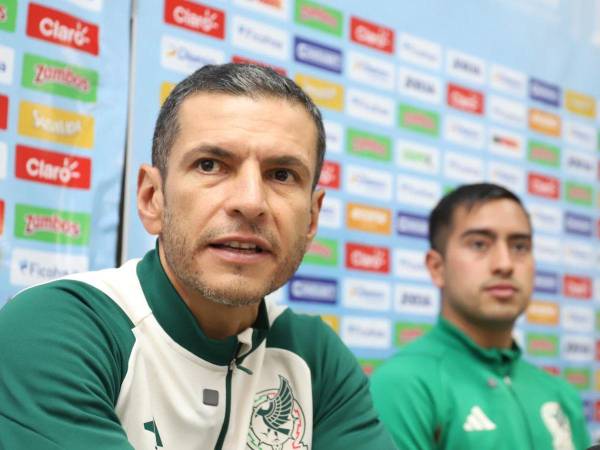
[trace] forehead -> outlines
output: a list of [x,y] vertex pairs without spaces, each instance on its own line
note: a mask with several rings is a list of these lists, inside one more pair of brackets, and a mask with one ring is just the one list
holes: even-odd
[[498,235],[519,234],[526,234],[531,233],[531,227],[529,219],[523,207],[514,201],[509,199],[498,199],[476,204],[468,210],[466,206],[459,206],[453,213],[450,237],[455,236],[459,236],[466,231],[472,229],[484,229],[493,232]]

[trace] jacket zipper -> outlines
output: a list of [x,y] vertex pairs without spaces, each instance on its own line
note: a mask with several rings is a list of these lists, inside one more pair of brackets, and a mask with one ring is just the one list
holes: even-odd
[[216,444],[215,446],[215,450],[222,450],[225,437],[227,433],[229,423],[231,408],[231,387],[232,377],[233,371],[235,367],[236,357],[238,352],[241,345],[239,343],[229,363],[226,377],[225,404],[225,414],[222,427]]

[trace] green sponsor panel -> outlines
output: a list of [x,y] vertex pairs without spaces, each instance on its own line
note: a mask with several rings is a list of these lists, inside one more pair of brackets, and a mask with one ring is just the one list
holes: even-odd
[[338,241],[331,239],[319,238],[315,238],[309,248],[303,259],[303,263],[316,265],[331,266],[337,266],[338,262]]
[[79,213],[63,211],[22,204],[15,205],[15,217],[14,234],[16,238],[26,239],[58,244],[81,245],[85,245],[89,242],[90,220],[90,215],[85,213]]
[[439,113],[416,107],[406,104],[400,104],[398,108],[398,113],[399,127],[412,131],[434,137],[439,137],[440,120]]
[[22,85],[28,88],[52,94],[87,102],[96,102],[98,82],[98,75],[96,71],[68,64],[58,61],[31,54],[25,53],[23,61]]
[[352,128],[348,128],[346,136],[346,147],[347,153],[357,156],[375,160],[389,162],[392,158],[392,148],[391,139],[388,137],[359,130]]
[[314,2],[307,0],[296,0],[295,7],[295,22],[339,37],[342,37],[343,25],[343,13],[339,10]]
[[15,31],[17,11],[17,0],[0,0],[0,31],[14,32]]
[[560,166],[560,147],[534,140],[530,140],[528,143],[528,157],[529,161],[549,167],[556,168]]
[[599,332],[600,332],[600,311],[597,311],[595,316],[596,320],[595,321],[596,327],[596,331]]
[[528,355],[533,356],[553,357],[558,356],[559,346],[559,340],[558,335],[537,333],[528,333],[526,337],[526,346]]
[[591,186],[586,184],[569,181],[564,182],[564,188],[565,194],[564,196],[569,203],[578,204],[576,205],[591,207],[593,204],[593,190]]
[[586,368],[578,368],[568,367],[563,370],[563,377],[572,385],[579,390],[585,391],[590,389],[591,385],[591,373],[590,369]]
[[380,366],[383,364],[384,360],[380,359],[362,358],[357,358],[357,359],[365,374],[369,376]]
[[397,347],[402,347],[406,345],[415,339],[421,336],[433,328],[434,325],[427,323],[401,322],[397,322],[395,326],[395,334],[394,345]]

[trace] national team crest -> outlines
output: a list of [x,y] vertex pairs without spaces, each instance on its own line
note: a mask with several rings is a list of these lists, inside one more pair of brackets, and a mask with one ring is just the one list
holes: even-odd
[[254,450],[299,450],[308,448],[303,442],[306,421],[301,407],[294,397],[289,381],[279,374],[279,387],[265,390],[257,393],[253,407],[248,436],[247,446]]

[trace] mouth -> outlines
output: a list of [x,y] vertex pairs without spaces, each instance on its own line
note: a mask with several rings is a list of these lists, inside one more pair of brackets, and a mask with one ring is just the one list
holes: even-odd
[[233,252],[237,252],[243,254],[258,254],[262,253],[266,250],[261,246],[254,243],[237,241],[227,241],[220,243],[213,243],[209,244],[209,247]]
[[485,291],[494,297],[503,299],[506,298],[510,298],[514,296],[519,290],[512,284],[503,283],[501,284],[496,284],[489,286],[485,287]]

